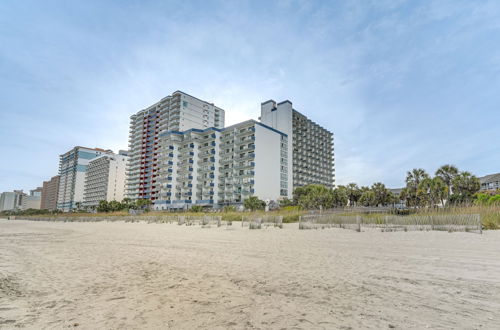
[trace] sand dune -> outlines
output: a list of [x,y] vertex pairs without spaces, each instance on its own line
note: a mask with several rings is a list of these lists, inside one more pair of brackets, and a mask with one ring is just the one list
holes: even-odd
[[408,232],[382,233],[373,231],[360,233],[338,229],[299,231],[296,224],[287,225],[282,229],[249,230],[240,226],[203,228],[163,224],[129,223],[61,223],[0,220],[0,328],[52,329],[57,328],[102,329],[371,329],[500,329],[500,231],[488,231],[484,234],[435,232]]

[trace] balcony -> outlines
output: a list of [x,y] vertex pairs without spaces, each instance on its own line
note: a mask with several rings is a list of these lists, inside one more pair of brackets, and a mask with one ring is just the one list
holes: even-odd
[[238,174],[238,176],[243,177],[247,177],[256,175],[255,174],[255,172],[253,171],[246,171],[242,174]]
[[215,166],[203,166],[198,168],[198,172],[208,172],[215,171]]
[[231,133],[227,135],[223,135],[221,138],[222,143],[223,142],[227,142],[232,140],[233,138],[234,140],[234,135],[235,134]]
[[232,163],[233,162],[233,158],[229,158],[228,157],[220,159],[219,163],[222,164]]
[[255,136],[248,136],[241,138],[235,141],[235,144],[238,145],[243,144],[249,142],[254,142],[255,140]]
[[246,135],[253,134],[255,131],[255,127],[248,127],[250,128],[243,129],[238,131],[236,135],[237,137],[241,137]]
[[253,145],[243,146],[243,148],[239,147],[241,148],[235,151],[237,152],[246,152],[250,151],[255,150],[255,145],[251,144]]
[[234,161],[241,161],[253,159],[255,158],[255,154],[254,153],[250,153],[242,157],[234,159],[236,160]]
[[234,166],[234,169],[242,169],[256,166],[254,162],[249,162],[241,165],[238,165]]
[[208,143],[205,145],[200,146],[199,149],[200,151],[203,150],[209,149],[214,147],[216,146],[216,142],[215,141],[211,141],[213,142]]

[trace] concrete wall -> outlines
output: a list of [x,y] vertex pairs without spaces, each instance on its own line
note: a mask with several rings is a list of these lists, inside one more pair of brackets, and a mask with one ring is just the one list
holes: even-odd
[[277,200],[280,196],[280,154],[281,134],[268,129],[259,125],[255,125],[256,130],[255,133],[255,183],[254,187],[255,191],[254,195],[263,200]]
[[293,193],[293,107],[290,101],[281,102],[277,104],[274,100],[270,100],[261,104],[261,116],[260,121],[264,124],[280,131],[287,135],[288,153],[287,151],[288,177],[288,198],[291,198]]
[[113,155],[109,165],[108,188],[107,195],[107,201],[113,201],[113,200],[121,202],[125,196],[125,188],[126,172],[127,156],[121,155]]
[[[179,130],[182,131],[188,130],[192,128],[205,129],[211,127],[221,128],[224,127],[224,118],[225,114],[223,110],[207,102],[198,99],[189,95],[182,93],[181,96],[181,103],[180,107],[181,111],[180,125]],[[215,121],[215,115],[217,111],[219,113],[220,121]]]

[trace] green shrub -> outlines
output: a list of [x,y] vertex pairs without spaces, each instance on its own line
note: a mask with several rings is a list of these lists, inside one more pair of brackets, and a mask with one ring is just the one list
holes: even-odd
[[488,204],[491,205],[500,205],[500,195],[494,195],[496,196],[491,196],[488,200]]
[[259,210],[263,210],[265,208],[266,204],[265,202],[259,199],[255,196],[251,196],[243,201],[245,209],[253,211]]
[[295,206],[291,205],[289,206],[285,206],[281,208],[282,211],[289,212],[297,212],[301,209],[300,208],[299,206]]
[[193,205],[190,210],[191,212],[195,212],[196,213],[201,212],[203,211],[203,207],[199,205]]
[[494,229],[499,229],[500,225],[500,214],[495,214],[491,213],[491,214],[484,215],[482,218],[482,224],[485,229],[496,230]]
[[234,212],[236,211],[236,207],[231,205],[226,205],[225,207],[224,205],[223,212],[227,213],[230,212]]
[[490,197],[490,195],[488,194],[482,193],[478,193],[474,195],[475,199],[475,204],[480,205],[484,205],[488,204]]
[[300,215],[296,214],[292,214],[290,215],[285,215],[284,214],[282,223],[292,223],[299,222],[299,219]]

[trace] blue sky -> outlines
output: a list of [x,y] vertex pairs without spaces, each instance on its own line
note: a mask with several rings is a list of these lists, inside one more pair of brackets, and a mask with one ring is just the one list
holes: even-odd
[[442,164],[451,163],[480,176],[500,171],[500,3],[496,1],[262,1],[178,1],[28,1],[7,0],[0,2],[0,177],[0,190],[32,189],[58,172],[58,156],[76,145],[110,148],[116,151],[127,147],[129,116],[176,90],[181,90],[226,109],[226,125],[259,116],[261,101],[291,99],[294,108],[335,133],[336,173],[339,185],[354,181],[365,186],[380,180],[390,187],[403,186],[406,170],[419,166],[432,173]]

